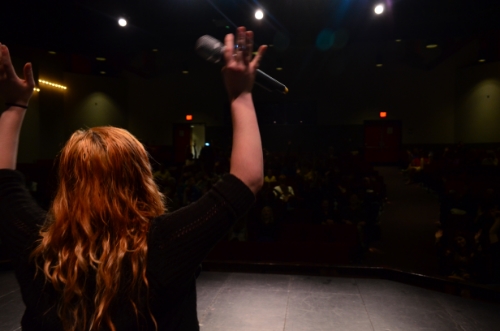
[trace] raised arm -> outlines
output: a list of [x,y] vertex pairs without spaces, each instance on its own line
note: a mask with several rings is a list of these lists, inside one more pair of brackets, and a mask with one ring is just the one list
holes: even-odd
[[223,70],[224,79],[231,105],[231,110],[233,129],[233,141],[230,168],[230,173],[237,177],[251,189],[255,195],[263,185],[263,154],[259,129],[251,92],[253,87],[256,73],[262,56],[266,50],[266,46],[261,46],[258,50],[257,54],[252,60],[253,44],[253,32],[246,31],[244,27],[238,27],[235,38],[231,33],[225,37],[225,51],[224,56],[226,65]]
[[5,100],[5,108],[1,110],[0,119],[0,169],[15,169],[16,165],[19,139],[20,132],[25,113],[35,85],[32,70],[31,64],[27,63],[24,67],[24,79],[20,79],[17,75],[12,64],[8,48],[4,45],[0,44],[0,99]]

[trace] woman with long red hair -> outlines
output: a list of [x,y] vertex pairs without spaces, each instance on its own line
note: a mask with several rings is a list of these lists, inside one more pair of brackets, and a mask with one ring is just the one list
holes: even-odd
[[7,47],[0,44],[0,99],[4,99],[6,108],[0,115],[0,238],[8,247],[26,308],[21,324],[23,330],[184,330],[199,330],[196,308],[195,274],[198,266],[211,248],[250,207],[263,183],[263,167],[261,143],[251,92],[259,63],[266,46],[260,46],[256,56],[252,59],[253,33],[240,26],[235,37],[231,34],[226,36],[223,75],[230,101],[233,124],[233,142],[230,172],[199,200],[185,208],[169,213],[165,210],[163,197],[154,181],[147,153],[141,143],[126,130],[113,127],[100,127],[74,132],[58,156],[58,188],[48,213],[38,207],[25,188],[22,175],[15,170],[20,129],[35,85],[30,62],[24,66],[24,79],[19,78],[14,70]]

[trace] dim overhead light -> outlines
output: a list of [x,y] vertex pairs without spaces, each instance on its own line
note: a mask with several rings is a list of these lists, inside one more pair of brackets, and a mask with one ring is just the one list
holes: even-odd
[[284,69],[281,67],[277,67],[276,69],[277,71],[281,71]]
[[49,54],[53,55],[58,54],[54,51],[48,51]]
[[100,71],[101,74],[104,75],[107,73],[104,71]]
[[185,74],[189,74],[189,71],[187,70],[183,70],[182,73]]
[[433,49],[438,47],[438,45],[436,44],[430,44],[426,45],[426,48],[429,49]]
[[376,63],[376,67],[381,67],[384,65],[380,63],[378,63],[377,65]]
[[99,61],[106,61],[106,58],[102,57],[96,57],[96,60]]
[[484,59],[479,59],[478,62],[482,63],[487,61]]
[[399,42],[403,41],[400,39],[396,39],[395,41],[399,43]]

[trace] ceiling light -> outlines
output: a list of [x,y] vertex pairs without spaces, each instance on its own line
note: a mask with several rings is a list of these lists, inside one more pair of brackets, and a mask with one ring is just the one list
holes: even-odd
[[263,11],[260,9],[258,9],[255,13],[255,17],[258,21],[259,20],[263,19],[264,15]]
[[102,57],[96,57],[96,60],[99,61],[106,61],[106,58]]
[[101,74],[105,75],[107,73],[104,71],[100,71]]
[[376,67],[381,67],[384,65],[380,63],[378,63],[377,65],[376,63]]
[[54,55],[57,53],[54,51],[48,51],[49,54]]
[[430,49],[436,48],[439,46],[436,44],[429,44],[425,46],[427,47],[425,48]]
[[121,27],[125,27],[127,24],[127,20],[123,18],[119,18],[118,23]]
[[379,4],[375,6],[374,10],[375,14],[379,15],[383,13],[385,8],[386,7],[382,4]]
[[487,61],[484,59],[479,59],[478,62],[482,63]]
[[281,71],[284,69],[281,67],[277,67],[276,69],[277,71]]
[[400,39],[396,39],[395,41],[399,43],[399,42],[403,41]]

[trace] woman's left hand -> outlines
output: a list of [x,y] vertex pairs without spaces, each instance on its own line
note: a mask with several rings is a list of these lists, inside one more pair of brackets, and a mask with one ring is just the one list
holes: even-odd
[[23,70],[24,76],[24,80],[18,77],[13,66],[8,48],[4,45],[0,44],[0,97],[2,97],[7,104],[14,104],[27,106],[33,92],[35,85],[31,63],[26,63]]
[[261,59],[267,48],[265,45],[260,46],[255,57],[253,57],[254,35],[252,31],[246,31],[245,27],[239,27],[236,32],[236,36],[229,34],[225,36],[225,46],[224,57],[226,65],[222,70],[226,87],[230,100],[237,98],[241,94],[251,92],[253,87],[257,69],[258,69]]

